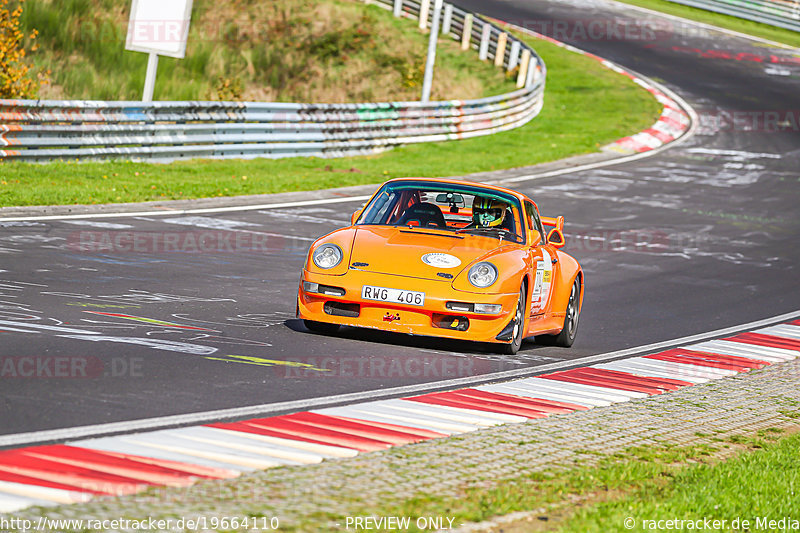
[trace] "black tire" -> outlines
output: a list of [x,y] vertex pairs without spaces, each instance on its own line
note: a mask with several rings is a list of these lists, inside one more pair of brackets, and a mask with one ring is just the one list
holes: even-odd
[[309,320],[304,319],[304,323],[305,327],[311,331],[316,333],[327,334],[331,334],[335,333],[339,330],[340,326],[336,324],[320,322]]
[[512,335],[512,340],[507,344],[503,345],[501,352],[506,355],[516,355],[522,344],[524,331],[525,321],[526,293],[524,286],[521,288],[516,308],[515,319],[516,323]]
[[563,329],[558,335],[553,337],[553,344],[562,347],[572,347],[576,336],[580,313],[580,293],[581,287],[580,282],[580,278],[576,278],[572,288],[569,301],[566,310]]

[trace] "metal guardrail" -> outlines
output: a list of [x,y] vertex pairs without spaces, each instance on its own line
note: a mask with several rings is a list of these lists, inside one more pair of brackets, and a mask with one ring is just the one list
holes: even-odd
[[[516,74],[518,89],[512,93],[469,101],[367,103],[363,104],[314,104],[193,101],[152,103],[113,101],[0,100],[0,160],[15,161],[126,159],[161,161],[191,158],[277,158],[302,156],[337,157],[375,153],[403,144],[461,139],[490,134],[519,127],[533,119],[541,111],[546,75],[545,64],[533,49],[482,18],[446,3],[443,13],[442,33],[460,41],[463,49],[473,48],[479,52],[479,57]],[[413,17],[423,26],[430,26],[432,0],[366,0],[402,16]]]
[[676,3],[746,19],[800,32],[800,0],[669,0]]

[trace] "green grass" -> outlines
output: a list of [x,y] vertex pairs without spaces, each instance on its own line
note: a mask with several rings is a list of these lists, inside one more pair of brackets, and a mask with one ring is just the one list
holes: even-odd
[[[629,495],[580,510],[561,529],[565,532],[575,531],[590,532],[625,531],[624,522],[629,516],[635,520],[635,532],[655,527],[642,521],[718,519],[723,531],[740,530],[761,531],[779,529],[763,521],[778,520],[788,516],[800,521],[800,477],[800,461],[797,450],[800,443],[800,436],[796,435],[774,443],[760,439],[744,439],[750,451],[730,460],[716,464],[698,464],[679,468],[672,472],[666,472],[665,482],[648,480]],[[738,518],[741,527],[735,528],[732,522]],[[741,525],[743,520],[749,520],[749,526]]]
[[6,162],[0,169],[0,206],[108,203],[239,195],[316,189],[359,184],[379,183],[390,177],[411,176],[445,176],[525,166],[598,150],[600,146],[650,126],[658,117],[662,107],[650,95],[628,79],[604,68],[594,60],[572,53],[544,41],[528,39],[548,64],[548,75],[544,107],[540,115],[524,127],[490,136],[453,142],[407,146],[374,156],[337,159],[298,158],[279,160],[200,160],[176,162],[169,165],[127,162],[23,164]]
[[626,3],[642,7],[696,21],[763,38],[795,47],[800,48],[800,33],[749,20],[704,10],[664,0],[618,0]]
[[[498,481],[490,487],[469,487],[455,499],[421,495],[399,504],[352,510],[352,516],[443,516],[455,519],[452,523],[479,522],[514,512],[541,509],[534,523],[505,524],[502,529],[510,532],[543,530],[543,522],[549,531],[598,533],[631,531],[625,527],[625,518],[632,517],[635,521],[634,531],[643,531],[644,520],[694,520],[707,518],[731,521],[738,517],[752,521],[750,530],[757,531],[756,518],[779,519],[785,516],[800,517],[800,500],[795,495],[800,489],[800,463],[797,452],[800,434],[778,439],[779,428],[735,440],[735,450],[728,445],[717,448],[704,445],[686,447],[660,446],[634,448],[611,456],[601,456],[595,466],[565,468]],[[335,522],[343,519],[323,512],[305,520],[296,530],[319,529],[320,524]]]
[[[185,59],[161,57],[154,96],[155,100],[242,100],[292,102],[344,102],[395,101],[419,98],[428,36],[410,22],[396,18],[380,8],[355,0],[195,0]],[[37,67],[50,71],[51,84],[43,87],[39,96],[46,99],[140,100],[146,71],[147,54],[124,50],[130,0],[27,0],[21,21],[26,31],[37,29],[39,50],[30,56]],[[433,87],[433,98],[474,98],[511,91],[513,85],[498,68],[476,62],[473,52],[462,52],[456,42],[443,42],[438,54],[440,74]]]

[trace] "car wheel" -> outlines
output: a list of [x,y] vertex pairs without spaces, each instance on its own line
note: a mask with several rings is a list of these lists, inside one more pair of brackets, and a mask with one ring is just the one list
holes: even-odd
[[577,330],[580,313],[579,303],[580,297],[580,281],[577,277],[573,285],[566,311],[563,330],[554,339],[554,344],[563,347],[571,347],[575,339]]
[[502,353],[506,355],[516,355],[521,346],[523,340],[526,297],[526,292],[523,286],[520,291],[515,314],[515,325],[512,334],[512,338],[510,343],[503,345]]
[[330,334],[336,333],[339,329],[341,327],[337,324],[328,323],[309,320],[304,320],[304,324],[306,328],[315,333]]

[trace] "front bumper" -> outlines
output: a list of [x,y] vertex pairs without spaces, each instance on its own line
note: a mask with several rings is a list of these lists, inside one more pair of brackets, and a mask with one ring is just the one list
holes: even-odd
[[[344,275],[336,276],[313,273],[304,270],[298,293],[298,318],[341,325],[371,328],[395,332],[483,342],[500,342],[495,338],[513,318],[519,294],[488,294],[459,291],[452,288],[450,281],[427,280],[403,276],[351,270]],[[361,289],[366,285],[417,291],[426,293],[424,307],[361,299]],[[461,309],[455,310],[447,308],[447,302],[461,302],[483,304],[499,304],[503,310],[496,314],[482,314]],[[303,281],[344,289],[345,295],[311,293],[304,290]]]

